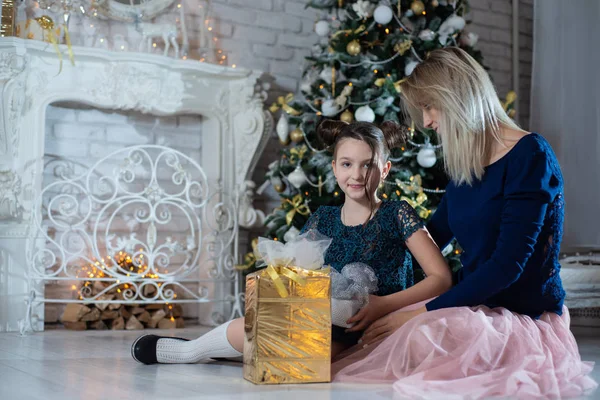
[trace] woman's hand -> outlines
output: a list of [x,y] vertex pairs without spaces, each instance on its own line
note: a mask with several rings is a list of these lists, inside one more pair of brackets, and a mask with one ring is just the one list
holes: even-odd
[[373,343],[389,336],[403,325],[416,316],[426,312],[427,310],[425,306],[413,311],[408,311],[398,312],[384,316],[370,325],[361,338],[361,343],[363,343],[365,347]]
[[369,303],[359,310],[354,316],[347,320],[348,325],[349,324],[357,323],[352,327],[346,330],[348,332],[361,331],[365,329],[374,321],[380,318],[388,313],[388,303],[384,296],[369,295]]

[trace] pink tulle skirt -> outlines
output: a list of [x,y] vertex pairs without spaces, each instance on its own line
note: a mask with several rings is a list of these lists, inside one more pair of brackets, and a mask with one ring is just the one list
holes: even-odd
[[[492,309],[481,306],[475,308],[463,307],[444,309],[428,312],[415,317],[390,336],[377,344],[364,348],[359,344],[337,356],[333,364],[334,381],[343,382],[382,383],[392,383],[396,398],[482,399],[495,397],[551,399],[573,397],[590,393],[597,387],[597,383],[587,375],[593,370],[593,363],[582,362],[575,339],[569,329],[570,321],[568,310],[564,307],[562,317],[552,313],[544,313],[539,320],[511,312],[503,308]],[[410,308],[417,308],[425,303],[420,303]]]

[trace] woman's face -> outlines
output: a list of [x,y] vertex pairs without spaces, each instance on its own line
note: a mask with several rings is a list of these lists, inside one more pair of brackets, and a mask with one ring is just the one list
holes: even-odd
[[422,107],[423,117],[423,121],[424,127],[435,130],[440,135],[439,128],[439,122],[440,114],[439,110],[427,105]]

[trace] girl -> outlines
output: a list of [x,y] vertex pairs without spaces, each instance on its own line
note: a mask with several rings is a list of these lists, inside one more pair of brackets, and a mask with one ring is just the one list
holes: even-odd
[[550,146],[542,136],[522,130],[505,114],[486,71],[465,52],[457,48],[446,48],[433,51],[400,86],[412,119],[423,127],[436,130],[441,138],[447,172],[451,179],[443,199],[428,227],[438,247],[444,247],[454,236],[464,250],[461,257],[463,266],[452,289],[433,300],[404,311],[388,315],[371,324],[363,336],[363,343],[371,346],[337,364],[337,381],[393,382],[397,392],[415,398],[436,396],[465,398],[484,398],[500,396],[556,398],[579,395],[597,386],[588,375],[593,366],[581,362],[575,339],[569,330],[569,314],[563,304],[565,295],[560,278],[559,254],[564,213],[563,182],[559,164]]
[[[302,231],[314,229],[331,238],[332,242],[325,255],[325,263],[339,271],[347,264],[355,262],[366,263],[375,271],[379,281],[379,293],[370,296],[368,304],[347,322],[356,324],[348,334],[342,328],[334,327],[332,334],[332,356],[359,341],[362,331],[373,321],[405,306],[439,295],[451,287],[451,278],[449,269],[437,246],[410,205],[405,202],[381,202],[376,193],[379,185],[389,172],[391,164],[388,160],[390,149],[400,144],[404,132],[395,122],[386,122],[379,128],[373,124],[362,122],[347,123],[336,121],[325,121],[319,127],[318,134],[333,151],[332,168],[339,186],[346,196],[342,207],[320,207],[311,217]],[[153,335],[145,335],[137,339],[132,346],[133,359],[146,364],[159,363],[192,363],[213,358],[241,358],[243,349],[243,318],[239,318],[222,325],[193,341],[176,338],[166,338]],[[428,277],[414,286],[412,260],[410,250]]]

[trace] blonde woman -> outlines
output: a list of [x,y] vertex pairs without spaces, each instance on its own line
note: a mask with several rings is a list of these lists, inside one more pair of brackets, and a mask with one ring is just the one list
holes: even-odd
[[588,377],[593,365],[581,362],[576,342],[569,329],[569,314],[563,303],[565,295],[560,278],[559,254],[564,218],[563,180],[558,162],[550,146],[540,134],[523,131],[504,113],[488,74],[472,57],[458,47],[433,50],[401,85],[408,113],[421,127],[434,129],[440,136],[444,152],[445,167],[451,180],[437,211],[427,227],[437,245],[442,248],[455,237],[464,250],[462,257],[463,267],[455,278],[455,287],[431,301],[417,305],[410,311],[400,311],[380,318],[367,328],[360,344],[368,348],[338,362],[337,381],[393,382],[396,391],[411,398],[433,397],[448,398],[452,395],[474,399],[500,396],[556,398],[577,396],[596,387],[596,383]]

